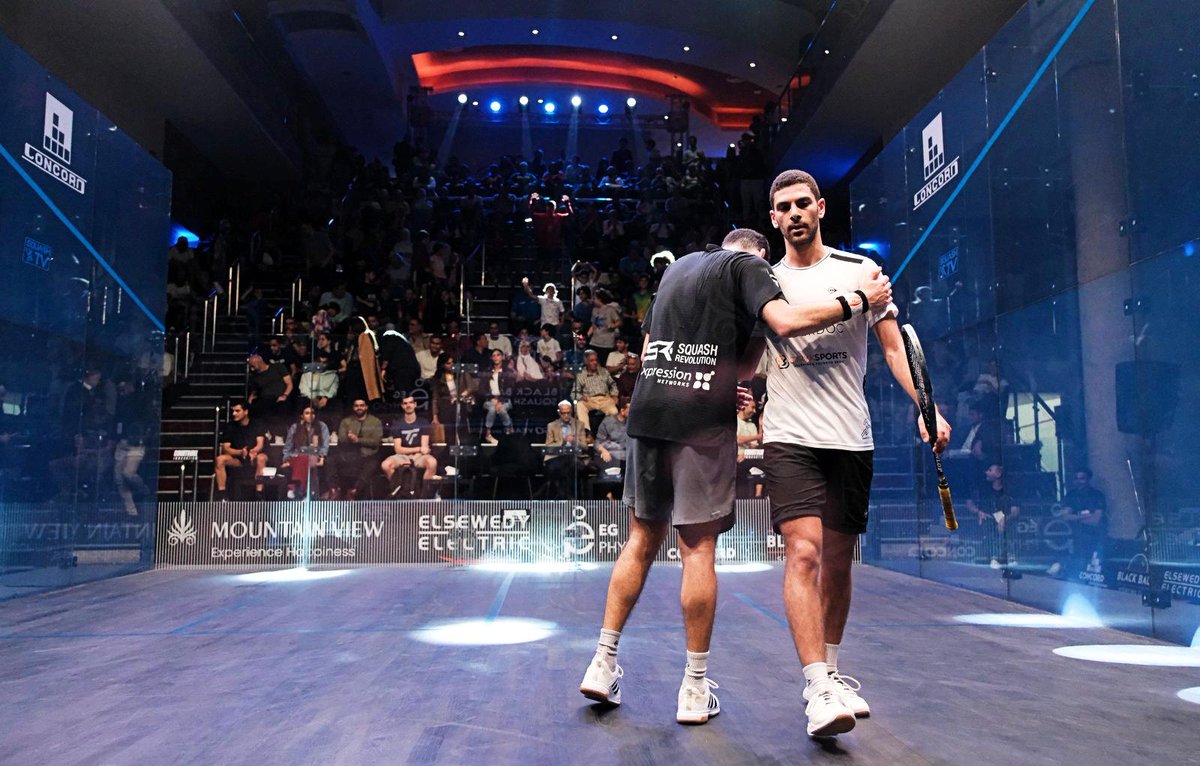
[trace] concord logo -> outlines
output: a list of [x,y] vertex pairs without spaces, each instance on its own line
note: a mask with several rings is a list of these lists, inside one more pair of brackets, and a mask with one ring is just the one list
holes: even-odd
[[919,208],[958,175],[960,158],[956,157],[947,164],[945,157],[945,146],[943,128],[943,115],[940,111],[922,131],[922,151],[924,176],[927,182],[913,197],[914,211]]
[[48,92],[46,96],[42,146],[49,154],[38,149],[28,143],[24,144],[23,158],[80,194],[84,194],[86,189],[86,180],[68,168],[72,157],[73,129],[73,111]]

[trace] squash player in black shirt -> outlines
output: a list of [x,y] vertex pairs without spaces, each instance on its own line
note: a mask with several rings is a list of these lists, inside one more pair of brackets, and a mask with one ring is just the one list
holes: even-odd
[[795,306],[786,303],[765,259],[770,245],[761,233],[743,228],[729,233],[722,245],[683,257],[667,269],[643,326],[646,332],[641,379],[634,393],[629,421],[625,500],[631,511],[629,538],[612,571],[598,647],[579,689],[587,698],[607,704],[619,705],[621,669],[616,660],[619,636],[641,592],[650,567],[670,525],[678,528],[683,574],[681,597],[687,640],[687,666],[678,697],[677,722],[701,724],[721,711],[706,671],[716,601],[715,544],[718,535],[732,527],[736,470],[736,412],[739,363],[758,320],[786,338],[830,326],[868,307],[886,306],[891,297],[890,280],[878,271],[864,275],[859,290],[830,296],[828,300]]

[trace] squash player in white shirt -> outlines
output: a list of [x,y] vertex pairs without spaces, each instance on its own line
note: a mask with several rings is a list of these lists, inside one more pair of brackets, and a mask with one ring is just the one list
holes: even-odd
[[[874,330],[893,376],[915,402],[915,393],[903,347],[894,303],[874,312],[852,310],[846,302],[842,323],[795,338],[781,338],[767,330],[768,400],[763,418],[764,464],[772,506],[772,525],[786,540],[784,591],[787,617],[806,680],[804,694],[809,736],[829,736],[851,730],[857,717],[868,717],[870,708],[858,693],[859,683],[838,673],[838,651],[848,616],[851,597],[851,563],[855,540],[866,528],[873,459],[871,424],[864,389],[868,330]],[[826,207],[813,176],[796,169],[779,174],[770,188],[771,222],[783,235],[786,256],[772,268],[788,302],[797,306],[855,289],[864,273],[877,268],[870,260],[824,246],[819,228]],[[950,426],[939,414],[935,448],[943,451],[949,439]]]

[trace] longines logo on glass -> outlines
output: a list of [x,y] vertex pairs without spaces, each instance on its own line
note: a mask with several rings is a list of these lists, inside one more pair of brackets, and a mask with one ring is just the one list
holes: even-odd
[[947,164],[945,156],[945,143],[943,129],[943,115],[940,111],[922,131],[922,153],[925,184],[913,197],[914,210],[919,208],[959,174],[959,157],[956,157]]
[[46,173],[80,194],[85,194],[87,181],[69,168],[72,157],[73,129],[73,111],[47,91],[45,106],[42,145],[43,151],[28,143],[24,144],[23,158]]

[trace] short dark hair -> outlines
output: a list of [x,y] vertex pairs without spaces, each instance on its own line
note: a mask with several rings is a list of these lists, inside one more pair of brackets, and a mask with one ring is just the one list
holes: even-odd
[[546,331],[552,334],[557,330],[555,325],[548,323],[546,323],[541,326],[541,329]]
[[810,174],[801,170],[786,170],[779,174],[772,182],[769,193],[769,203],[773,209],[774,197],[778,190],[796,185],[806,185],[813,194],[815,199],[821,199],[821,194],[815,178]]
[[744,228],[738,228],[728,233],[722,241],[722,247],[729,250],[739,250],[747,252],[755,252],[762,250],[770,253],[770,246],[767,237],[761,233],[752,229]]
[[1082,467],[1075,470],[1074,473],[1078,474],[1081,473],[1085,474],[1090,481],[1093,478],[1094,474],[1090,468],[1086,467]]
[[230,411],[235,407],[240,407],[245,410],[249,410],[249,405],[247,401],[243,399],[235,399],[230,402],[229,407]]

